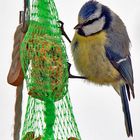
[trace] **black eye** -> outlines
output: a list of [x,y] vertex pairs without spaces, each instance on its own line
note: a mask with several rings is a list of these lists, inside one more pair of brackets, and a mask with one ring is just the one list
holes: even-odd
[[83,30],[82,29],[78,29],[78,34],[83,35],[81,36],[85,36],[85,34]]

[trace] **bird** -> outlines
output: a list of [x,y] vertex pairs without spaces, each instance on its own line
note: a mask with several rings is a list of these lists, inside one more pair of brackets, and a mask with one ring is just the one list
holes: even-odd
[[128,35],[126,27],[120,17],[107,6],[100,3],[100,2],[93,0],[89,0],[82,6],[79,12],[78,17],[78,24],[74,27],[75,33],[71,42],[71,50],[74,63],[76,68],[80,75],[84,76],[89,81],[95,84],[100,85],[107,85],[105,86],[111,85],[119,95],[121,99],[122,104],[122,108],[124,115],[124,119],[127,137],[133,136],[133,132],[130,112],[129,105],[129,101],[131,97],[135,98],[134,89],[134,82],[132,65],[130,52],[131,42]]

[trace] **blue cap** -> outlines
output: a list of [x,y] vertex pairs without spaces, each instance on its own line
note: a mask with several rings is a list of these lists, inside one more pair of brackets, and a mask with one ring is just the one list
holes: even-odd
[[79,13],[79,17],[84,18],[82,19],[86,19],[92,14],[96,11],[98,2],[91,0],[87,2],[86,2],[82,7]]

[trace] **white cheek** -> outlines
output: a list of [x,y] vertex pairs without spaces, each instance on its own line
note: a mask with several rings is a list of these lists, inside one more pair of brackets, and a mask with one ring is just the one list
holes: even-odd
[[105,17],[102,17],[102,18],[96,21],[89,25],[83,27],[83,32],[84,30],[85,35],[90,35],[98,32],[102,30],[104,26],[105,22]]

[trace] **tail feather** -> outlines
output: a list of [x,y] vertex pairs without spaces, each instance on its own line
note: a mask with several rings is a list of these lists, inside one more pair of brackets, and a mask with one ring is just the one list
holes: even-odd
[[126,86],[124,85],[122,86],[121,86],[120,90],[120,94],[121,98],[123,111],[124,113],[125,123],[127,135],[129,138],[129,136],[133,136],[133,132],[132,127],[131,118],[130,114],[128,101],[126,92],[127,90],[126,91]]

